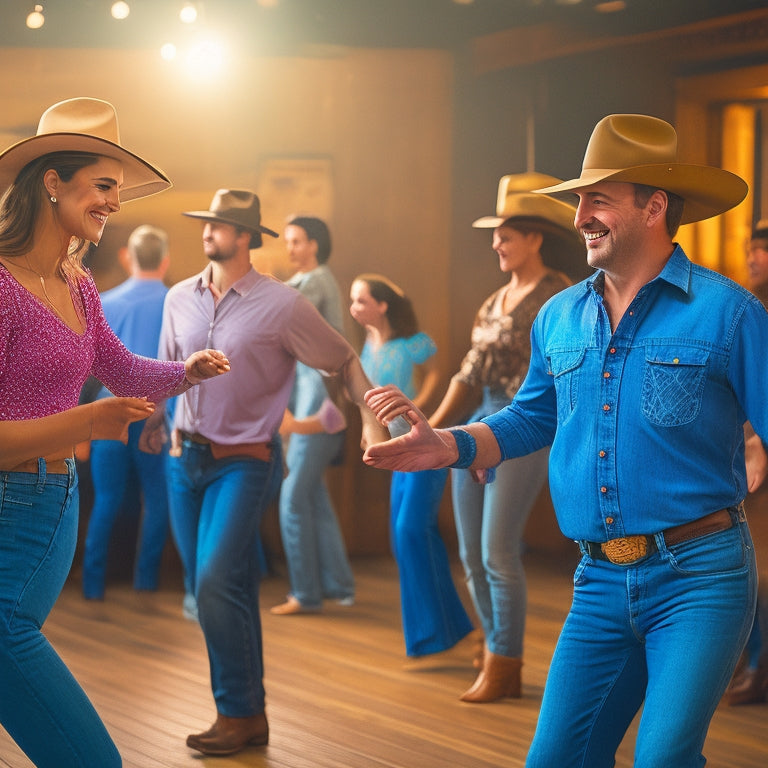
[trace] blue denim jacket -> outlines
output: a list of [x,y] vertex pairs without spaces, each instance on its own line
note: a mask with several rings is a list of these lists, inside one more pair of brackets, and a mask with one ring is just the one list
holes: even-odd
[[541,310],[532,328],[532,357],[528,375],[515,400],[508,407],[484,420],[496,435],[504,460],[551,444],[550,467],[551,494],[560,527],[568,538],[601,541],[632,534],[651,534],[741,502],[746,494],[743,424],[747,418],[764,441],[768,434],[768,314],[757,298],[724,276],[691,263],[678,245],[661,273],[640,290],[612,334],[601,291],[603,277],[600,272],[554,296]]

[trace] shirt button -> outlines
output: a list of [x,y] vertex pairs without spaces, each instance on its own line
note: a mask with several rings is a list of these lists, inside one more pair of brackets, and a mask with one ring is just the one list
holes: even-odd
[[600,458],[604,458],[606,456],[606,452],[604,450],[600,450],[599,452],[599,456]]
[[604,494],[607,493],[608,490],[607,487],[603,486],[600,488],[600,492]]
[[610,517],[606,517],[605,520],[606,524],[611,525],[613,524],[614,520],[615,519],[609,516]]
[[611,407],[610,406],[609,404],[604,404],[603,406],[603,410],[605,411],[609,411]]
[[610,354],[615,354],[616,352],[616,348],[610,348],[609,351]]
[[606,379],[610,378],[611,376],[610,372],[607,371],[603,373],[603,377]]

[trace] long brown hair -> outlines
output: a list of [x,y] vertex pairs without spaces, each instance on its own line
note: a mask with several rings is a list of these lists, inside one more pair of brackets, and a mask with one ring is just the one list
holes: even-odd
[[[0,256],[20,257],[32,250],[36,224],[41,214],[43,205],[47,204],[43,176],[50,169],[54,169],[64,182],[70,181],[76,172],[99,161],[99,155],[80,152],[57,152],[44,155],[28,163],[19,173],[15,181],[7,190],[0,201]],[[68,274],[75,277],[85,275],[81,262],[88,250],[89,242],[81,238],[72,237],[66,257],[59,267],[63,275]]]
[[415,313],[411,301],[400,287],[384,276],[379,274],[367,273],[356,276],[355,281],[365,282],[368,286],[371,296],[378,302],[386,302],[388,306],[386,314],[392,333],[392,339],[401,338],[409,338],[417,333],[419,329]]

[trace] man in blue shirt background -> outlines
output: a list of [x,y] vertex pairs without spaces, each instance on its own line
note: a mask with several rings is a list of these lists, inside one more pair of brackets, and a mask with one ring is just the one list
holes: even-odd
[[[138,490],[129,487],[129,483],[138,481],[144,513],[142,518],[134,574],[134,587],[138,590],[157,590],[162,554],[169,532],[169,517],[163,453],[155,455],[140,451],[137,444],[144,424],[137,422],[129,427],[128,445],[117,441],[96,440],[91,443],[90,459],[94,498],[85,543],[83,562],[83,594],[88,599],[100,599],[104,597],[109,544],[113,526],[123,506],[127,491]],[[130,351],[151,358],[157,357],[164,299],[168,289],[162,281],[169,264],[169,246],[167,234],[161,229],[146,224],[132,230],[125,248],[120,250],[120,261],[131,276],[118,286],[101,294],[102,304],[107,322]],[[110,397],[109,390],[102,389],[97,397]]]
[[[514,401],[506,409],[464,428],[434,431],[402,395],[391,388],[374,388],[365,398],[383,422],[404,413],[414,426],[408,435],[367,449],[365,462],[387,469],[414,470],[442,466],[469,467],[484,481],[499,462],[551,445],[549,485],[562,533],[577,542],[583,555],[575,573],[573,602],[551,663],[537,728],[526,764],[530,768],[609,768],[634,714],[643,706],[635,750],[635,768],[701,768],[708,724],[733,672],[751,626],[756,594],[755,558],[742,504],[747,491],[744,424],[748,418],[756,432],[746,447],[762,454],[761,438],[768,438],[768,313],[753,295],[724,276],[692,263],[673,239],[679,225],[721,214],[743,200],[748,188],[741,178],[718,168],[677,163],[677,134],[668,122],[642,115],[610,115],[597,124],[588,145],[580,177],[539,192],[573,191],[580,197],[575,221],[596,274],[554,296],[541,310],[532,330],[532,356],[528,376]],[[750,485],[761,482],[765,461],[755,463],[761,476],[750,476]]]

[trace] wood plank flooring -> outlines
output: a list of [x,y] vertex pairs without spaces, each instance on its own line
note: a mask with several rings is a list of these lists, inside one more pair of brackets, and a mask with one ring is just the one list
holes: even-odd
[[[76,577],[72,577],[44,629],[93,700],[121,751],[126,768],[182,768],[254,766],[268,768],[488,768],[522,766],[534,728],[549,659],[570,598],[572,564],[528,555],[526,563],[530,590],[522,700],[480,705],[463,704],[456,698],[474,679],[468,644],[444,655],[441,660],[407,665],[401,635],[397,573],[390,558],[354,560],[359,599],[352,608],[329,604],[321,615],[274,617],[265,609],[282,600],[286,590],[285,578],[273,577],[263,583],[262,596],[270,745],[228,758],[202,758],[185,747],[186,734],[207,728],[214,716],[204,644],[198,626],[181,616],[181,587],[166,588],[155,594],[137,594],[126,585],[111,586],[103,604],[83,601]],[[704,752],[713,768],[764,768],[768,763],[768,704],[734,708],[719,706]],[[28,768],[31,764],[0,729],[0,767]],[[616,758],[618,768],[632,766],[632,730]]]

